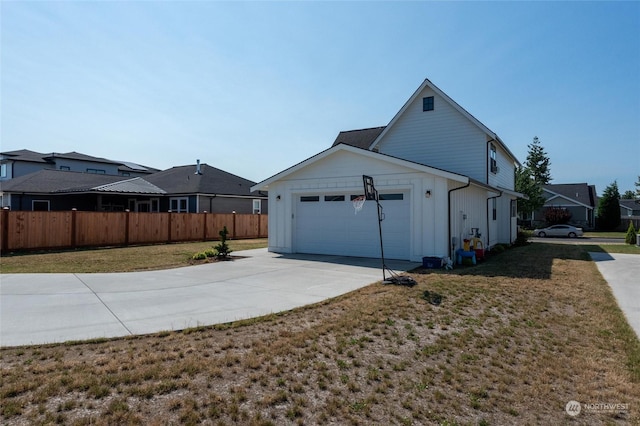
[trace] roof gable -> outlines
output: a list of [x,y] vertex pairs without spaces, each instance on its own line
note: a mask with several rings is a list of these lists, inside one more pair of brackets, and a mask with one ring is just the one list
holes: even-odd
[[413,169],[420,172],[429,173],[442,177],[463,183],[469,183],[469,178],[465,176],[402,159],[341,143],[319,153],[267,179],[253,186],[251,190],[268,190],[269,185],[273,183],[284,179],[305,168],[316,164],[326,158],[342,151],[388,162],[397,165]]
[[424,90],[428,88],[450,105],[455,110],[488,136],[488,140],[494,140],[507,154],[516,164],[520,164],[516,157],[508,148],[495,132],[492,131],[457,103],[428,79],[425,79],[424,81],[392,119],[389,124],[385,127],[368,148],[373,150],[384,137],[398,122],[408,109],[419,97]]
[[595,186],[584,183],[577,183],[573,184],[549,184],[543,186],[543,190],[553,196],[558,196],[587,207],[592,208],[596,207],[596,197]]

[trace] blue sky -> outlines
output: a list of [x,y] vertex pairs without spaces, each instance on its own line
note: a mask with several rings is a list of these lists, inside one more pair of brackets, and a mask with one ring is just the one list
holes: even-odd
[[6,2],[0,2],[1,36],[0,148],[5,151],[27,148],[41,153],[74,151],[161,168],[202,162],[258,182],[329,147],[339,131],[386,125],[426,77],[502,138],[522,163],[529,143],[537,135],[550,158],[553,183],[587,182],[596,185],[599,194],[616,179],[621,192],[633,188],[640,174],[640,2],[120,2]]

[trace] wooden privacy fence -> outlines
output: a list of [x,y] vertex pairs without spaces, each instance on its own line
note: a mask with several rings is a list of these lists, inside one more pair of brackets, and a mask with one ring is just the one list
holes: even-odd
[[213,240],[219,238],[219,233],[225,225],[229,232],[228,238],[239,239],[268,237],[268,216],[251,214],[179,213],[98,212],[72,211],[19,211],[1,210],[0,221],[1,252],[21,250],[72,248],[81,247],[121,246],[131,245]]

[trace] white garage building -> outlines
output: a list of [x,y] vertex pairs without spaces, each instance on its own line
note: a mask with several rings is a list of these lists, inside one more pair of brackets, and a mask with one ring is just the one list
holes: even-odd
[[[419,261],[425,256],[449,257],[474,228],[480,231],[485,248],[499,242],[510,243],[516,238],[515,198],[519,195],[513,191],[515,158],[497,137],[427,80],[421,86],[389,124],[384,127],[341,133],[332,147],[256,185],[251,190],[269,191],[269,251],[283,253],[310,253],[367,257],[380,257],[380,248],[376,201],[367,201],[361,211],[356,214],[352,200],[364,193],[362,175],[372,176],[383,208],[382,232],[385,258]],[[462,173],[465,163],[472,164],[468,173]]]

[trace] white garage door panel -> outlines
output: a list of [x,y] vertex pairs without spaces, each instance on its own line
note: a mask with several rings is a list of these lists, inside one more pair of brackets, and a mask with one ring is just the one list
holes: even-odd
[[[325,201],[324,196],[337,194],[321,194],[318,201],[302,202],[299,196],[296,201],[295,226],[295,251],[301,253],[312,253],[367,257],[380,257],[380,245],[376,205],[374,201],[367,201],[362,210],[356,216],[349,194],[345,195],[345,201]],[[410,222],[408,193],[403,193],[403,200],[381,200],[385,219],[382,223],[385,257],[391,259],[409,259]]]

